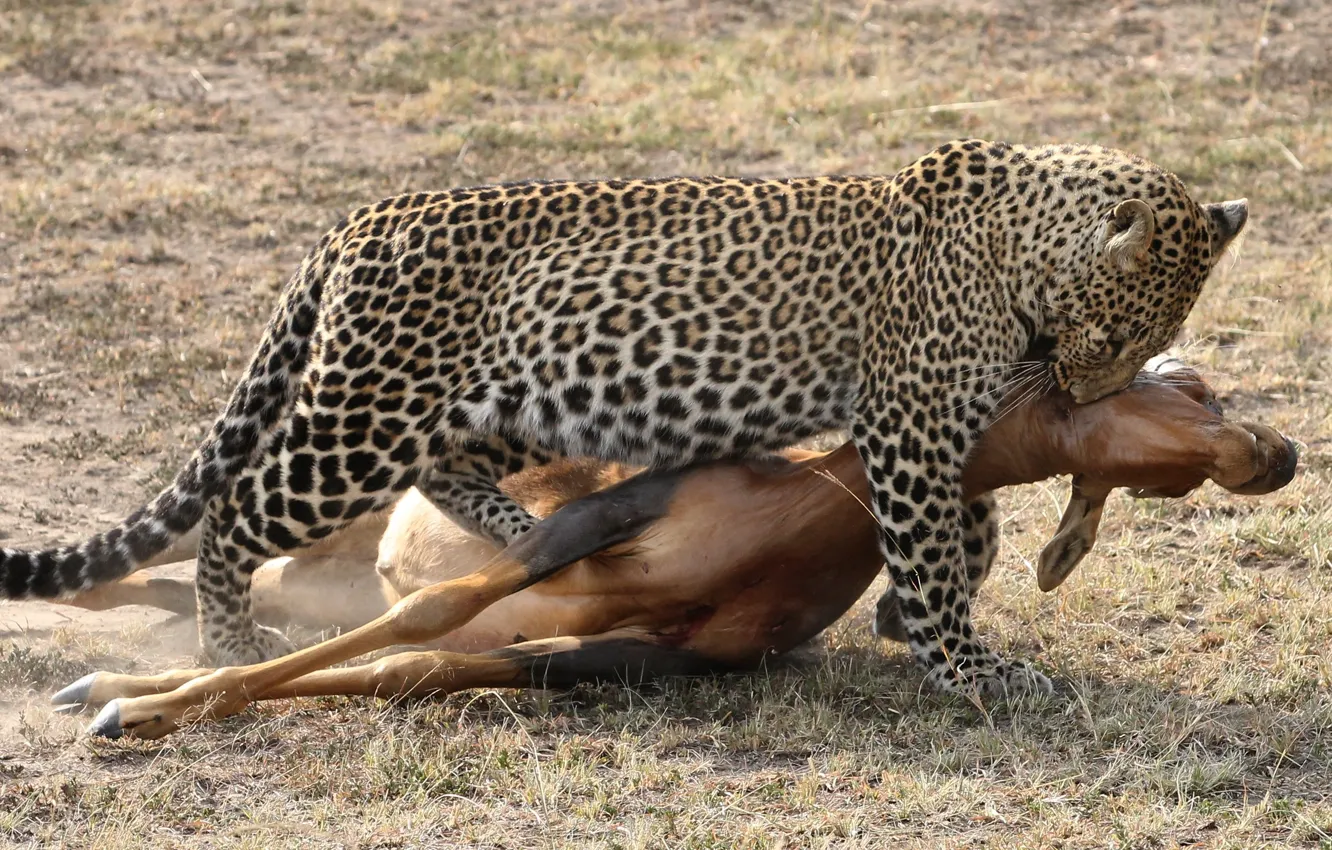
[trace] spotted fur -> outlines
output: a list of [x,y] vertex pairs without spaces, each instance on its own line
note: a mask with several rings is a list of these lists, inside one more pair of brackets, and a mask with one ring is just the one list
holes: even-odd
[[281,637],[252,623],[248,591],[250,574],[264,558],[321,538],[415,484],[449,516],[502,544],[532,525],[532,519],[495,486],[499,477],[561,454],[667,467],[767,452],[826,430],[849,426],[868,470],[905,635],[932,683],[950,689],[973,684],[986,691],[1049,686],[1041,676],[988,652],[972,629],[959,469],[977,434],[991,418],[1010,365],[1039,337],[1053,341],[1049,375],[1083,402],[1118,389],[1173,338],[1222,249],[1245,222],[1244,202],[1199,207],[1176,177],[1137,157],[1097,147],[1025,147],[974,140],[944,145],[892,177],[726,178],[524,183],[400,196],[355,211],[320,239],[289,283],[231,402],[173,484],[123,524],[76,547],[33,553],[2,550],[0,584],[6,597],[59,596],[122,576],[199,521],[200,629],[206,648],[224,663],[252,662],[287,650]]

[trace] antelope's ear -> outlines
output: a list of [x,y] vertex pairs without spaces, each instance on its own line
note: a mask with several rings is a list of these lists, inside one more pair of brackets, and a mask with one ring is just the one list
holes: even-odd
[[1229,201],[1202,205],[1202,209],[1208,215],[1208,223],[1212,233],[1213,261],[1219,259],[1229,245],[1243,229],[1248,219],[1248,207],[1247,198]]
[[1044,592],[1049,592],[1059,587],[1094,546],[1106,498],[1112,489],[1098,485],[1092,486],[1075,479],[1068,503],[1055,536],[1048,542],[1039,555],[1037,572],[1038,586]]
[[1135,198],[1120,202],[1114,209],[1110,220],[1106,223],[1102,239],[1104,252],[1114,265],[1122,271],[1131,272],[1137,270],[1147,258],[1155,233],[1155,217],[1153,211],[1144,201]]
[[877,604],[875,619],[872,626],[873,632],[878,638],[904,643],[908,643],[908,636],[901,618],[900,606],[894,591],[890,588],[880,598]]

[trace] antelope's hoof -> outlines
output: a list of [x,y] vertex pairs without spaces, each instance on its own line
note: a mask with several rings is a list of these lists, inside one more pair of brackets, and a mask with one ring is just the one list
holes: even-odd
[[119,705],[119,700],[112,700],[101,711],[87,729],[87,733],[91,736],[112,739],[117,739],[123,737],[125,731],[121,724]]
[[64,714],[80,713],[93,707],[92,700],[93,693],[99,674],[95,672],[88,674],[54,694],[51,699],[55,713]]

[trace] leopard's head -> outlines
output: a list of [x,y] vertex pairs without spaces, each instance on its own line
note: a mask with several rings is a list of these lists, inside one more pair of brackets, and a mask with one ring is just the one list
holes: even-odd
[[1127,386],[1148,359],[1169,347],[1198,297],[1207,276],[1248,220],[1247,200],[1199,205],[1190,198],[1178,178],[1144,160],[1114,151],[1093,149],[1100,157],[1096,167],[1082,170],[1074,184],[1077,201],[1066,201],[1066,210],[1050,233],[1063,233],[1042,246],[1048,280],[1042,300],[1043,334],[1056,340],[1051,355],[1053,378],[1080,403],[1090,402]]

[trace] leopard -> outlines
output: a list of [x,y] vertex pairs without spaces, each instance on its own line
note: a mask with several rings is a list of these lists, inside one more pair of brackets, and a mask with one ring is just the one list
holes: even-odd
[[[282,289],[252,358],[216,421],[169,485],[117,526],[73,546],[0,550],[0,592],[6,598],[57,597],[117,579],[198,527],[198,616],[201,645],[219,664],[249,664],[291,651],[287,638],[251,617],[250,576],[264,559],[320,540],[414,486],[453,521],[501,546],[532,528],[535,520],[497,486],[505,476],[558,457],[582,456],[661,469],[764,456],[827,431],[848,430],[865,465],[900,627],[928,685],[946,692],[998,694],[1050,691],[1052,682],[1034,664],[991,651],[972,622],[973,584],[984,569],[967,550],[993,537],[992,503],[963,504],[961,465],[1018,371],[1031,368],[1084,404],[1125,387],[1146,360],[1172,343],[1214,266],[1248,219],[1247,200],[1199,204],[1176,175],[1132,153],[1091,145],[1032,145],[969,139],[942,144],[895,174],[532,181],[397,195],[350,212],[320,238]],[[1021,357],[1040,341],[1049,352],[1033,366]]]

